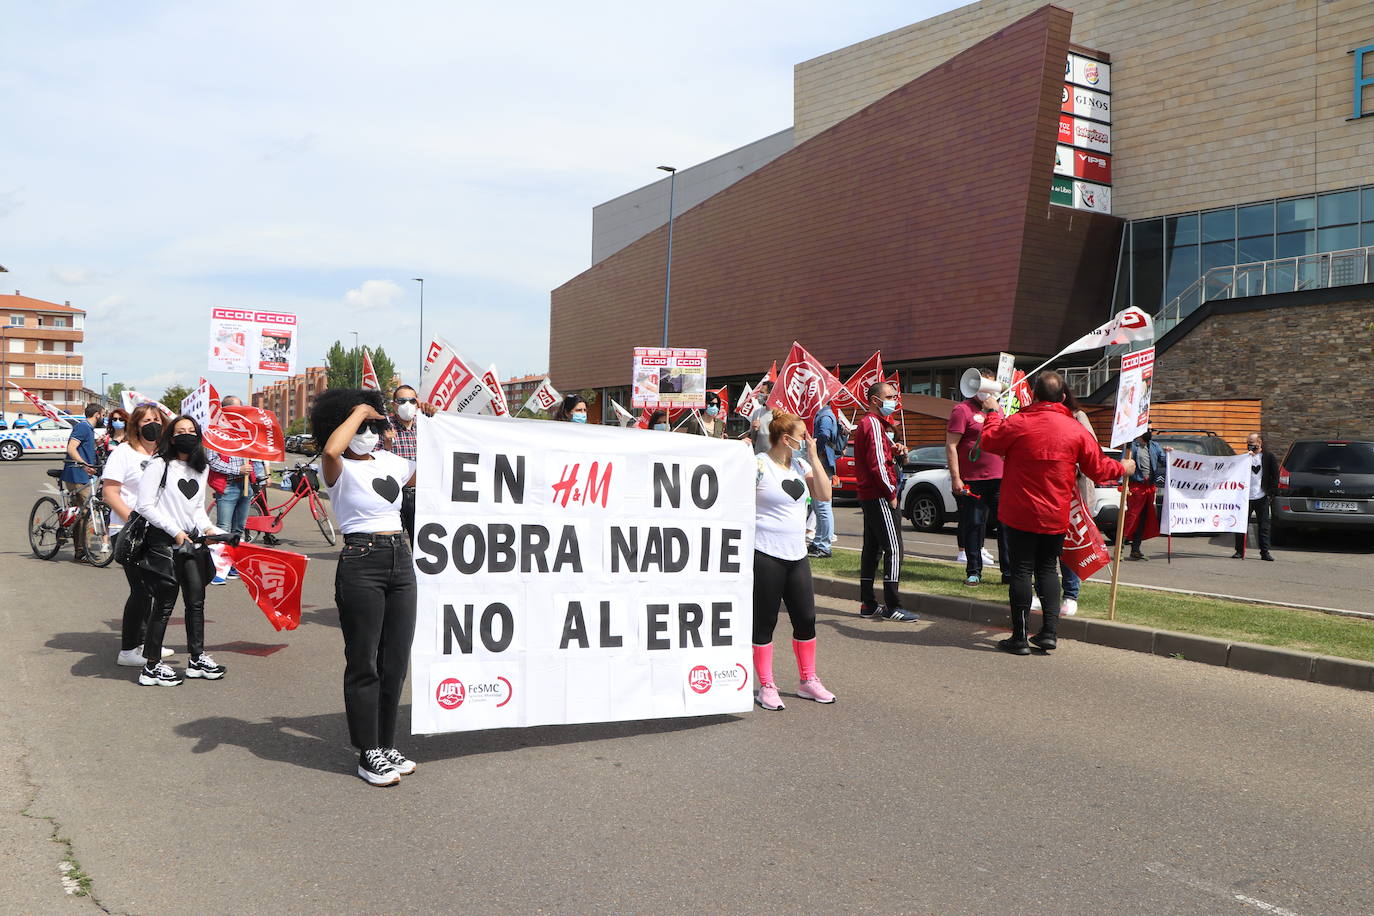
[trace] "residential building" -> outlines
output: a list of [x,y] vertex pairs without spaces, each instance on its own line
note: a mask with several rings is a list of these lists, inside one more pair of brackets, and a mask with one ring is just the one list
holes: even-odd
[[276,415],[284,430],[291,427],[297,420],[304,420],[308,425],[308,416],[317,396],[328,388],[328,371],[325,366],[307,367],[304,372],[269,383],[252,395],[252,406],[268,409]]
[[72,306],[69,301],[60,304],[25,296],[17,289],[13,295],[0,294],[0,388],[5,389],[0,399],[0,414],[8,419],[17,414],[36,415],[37,411],[22,393],[5,383],[11,381],[31,391],[63,412],[79,414],[84,403],[80,395],[85,384],[84,357],[78,348],[84,341],[84,311]]

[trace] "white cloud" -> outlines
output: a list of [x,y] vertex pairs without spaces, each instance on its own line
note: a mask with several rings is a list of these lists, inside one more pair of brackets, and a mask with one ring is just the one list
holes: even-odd
[[400,286],[390,281],[382,280],[367,280],[359,288],[349,290],[344,297],[344,303],[354,312],[366,312],[389,311],[400,302],[404,294]]
[[87,285],[102,281],[110,277],[112,272],[98,270],[88,267],[53,267],[49,272],[50,276],[60,284],[69,285]]

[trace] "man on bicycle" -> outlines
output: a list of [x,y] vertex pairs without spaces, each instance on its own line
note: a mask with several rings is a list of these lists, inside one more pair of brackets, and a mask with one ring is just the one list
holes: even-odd
[[[84,511],[90,495],[91,475],[99,472],[96,462],[96,429],[101,423],[104,409],[98,402],[89,402],[84,409],[84,420],[76,424],[69,437],[66,448],[66,459],[60,478],[69,494],[72,504]],[[86,525],[82,523],[75,526],[73,537],[76,561],[84,561],[86,552]]]

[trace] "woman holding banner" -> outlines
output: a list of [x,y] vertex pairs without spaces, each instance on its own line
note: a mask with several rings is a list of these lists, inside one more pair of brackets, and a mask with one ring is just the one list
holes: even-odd
[[835,702],[836,696],[827,690],[816,674],[816,637],[814,596],[805,535],[807,511],[806,494],[819,501],[831,500],[830,477],[815,470],[821,467],[814,440],[799,417],[777,410],[769,424],[770,450],[756,457],[756,519],[754,565],[753,652],[757,683],[756,702],[765,709],[782,710],[784,706],[773,678],[773,636],[781,604],[785,602],[793,630],[793,647],[799,673],[798,697],[826,704]]
[[[335,596],[345,648],[344,700],[351,741],[359,751],[357,775],[372,786],[392,786],[417,766],[394,747],[400,698],[407,670],[416,617],[416,582],[409,541],[404,532],[400,515],[403,487],[415,485],[415,463],[388,451],[374,451],[387,424],[382,393],[376,390],[330,389],[320,395],[311,411],[311,425],[318,440],[323,441],[322,473],[344,540],[335,576]],[[432,416],[435,409],[425,403],[419,409]]]

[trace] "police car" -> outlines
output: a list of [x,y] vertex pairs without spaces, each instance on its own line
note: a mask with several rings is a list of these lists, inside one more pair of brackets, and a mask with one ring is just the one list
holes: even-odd
[[65,455],[67,442],[71,433],[71,425],[44,417],[24,428],[0,431],[0,460],[13,461],[24,455],[46,455],[54,457],[61,457]]

